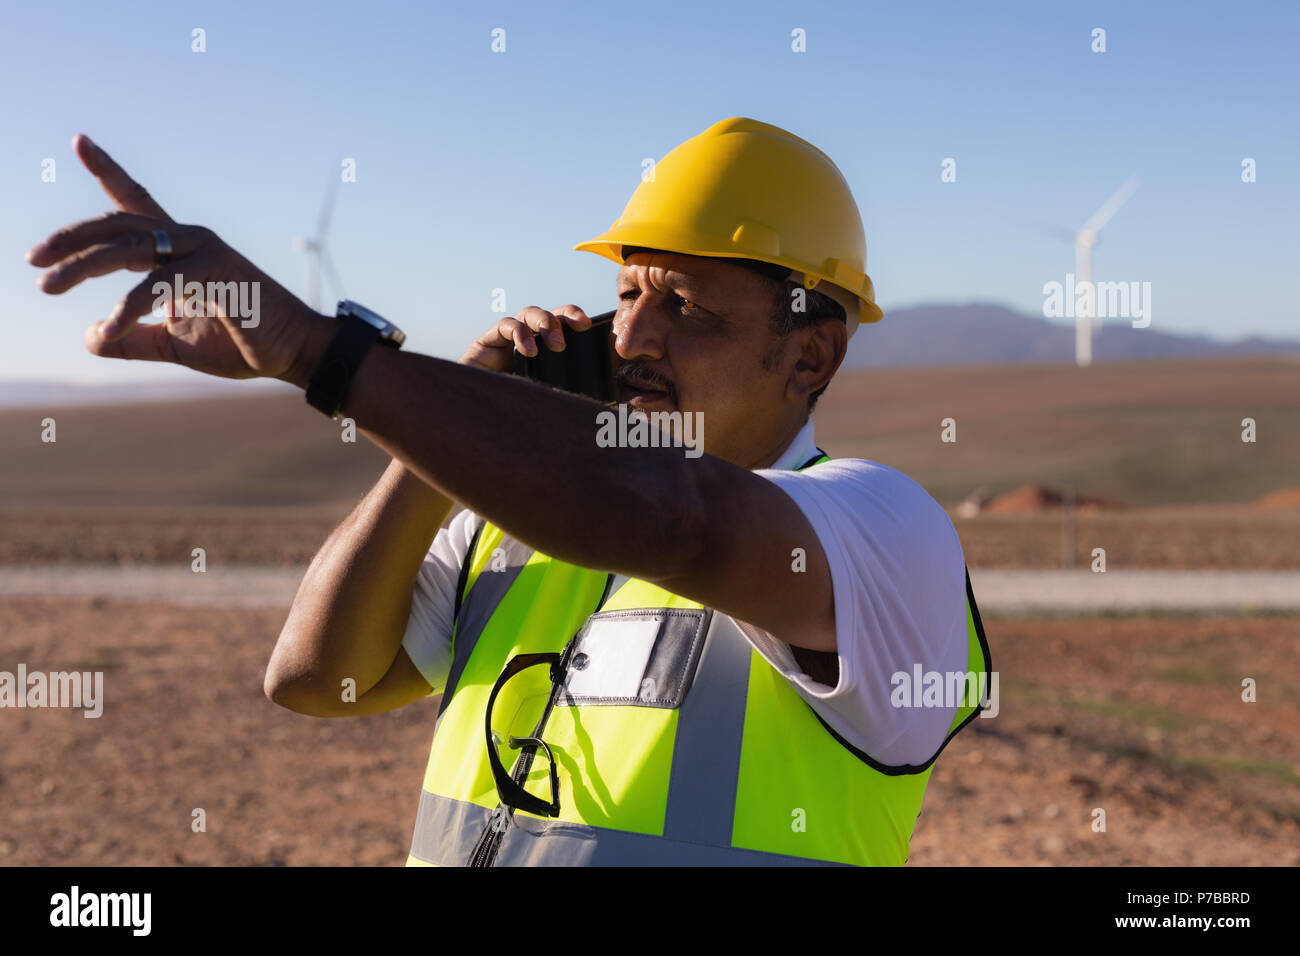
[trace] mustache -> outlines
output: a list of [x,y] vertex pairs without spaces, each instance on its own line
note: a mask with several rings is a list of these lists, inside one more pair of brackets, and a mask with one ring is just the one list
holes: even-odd
[[616,373],[616,383],[633,388],[631,379],[637,379],[642,383],[657,389],[662,389],[673,404],[678,404],[678,395],[675,385],[671,380],[648,365],[642,362],[632,361],[621,366]]

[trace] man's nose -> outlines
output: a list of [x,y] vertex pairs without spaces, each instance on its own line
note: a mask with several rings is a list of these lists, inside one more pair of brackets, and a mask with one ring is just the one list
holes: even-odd
[[629,306],[622,308],[616,316],[613,323],[614,345],[617,354],[625,360],[642,359],[661,359],[664,352],[664,339],[667,329],[666,317],[662,313],[662,307],[648,300],[649,296],[641,295]]

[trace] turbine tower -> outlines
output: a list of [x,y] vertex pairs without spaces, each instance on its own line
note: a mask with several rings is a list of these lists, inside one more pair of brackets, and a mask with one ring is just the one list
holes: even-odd
[[315,311],[321,311],[321,269],[325,270],[336,295],[343,297],[342,286],[326,245],[326,238],[332,215],[340,180],[338,172],[334,172],[330,177],[314,235],[296,238],[292,244],[295,251],[306,253],[308,269],[307,290],[308,304]]
[[[1084,282],[1092,283],[1091,253],[1101,229],[1136,191],[1139,182],[1134,178],[1130,178],[1115,191],[1077,232],[1074,240],[1076,259],[1076,289],[1082,287]],[[1076,366],[1081,367],[1089,366],[1092,361],[1092,336],[1097,297],[1094,290],[1089,303],[1081,306],[1076,302]]]

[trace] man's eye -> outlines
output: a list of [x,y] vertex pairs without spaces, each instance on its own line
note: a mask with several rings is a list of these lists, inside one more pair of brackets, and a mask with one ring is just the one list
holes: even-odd
[[623,300],[633,300],[638,297],[640,291],[633,289],[621,293],[619,297]]

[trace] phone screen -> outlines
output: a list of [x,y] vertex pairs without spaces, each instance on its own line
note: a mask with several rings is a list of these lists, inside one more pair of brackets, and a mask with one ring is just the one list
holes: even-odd
[[537,356],[526,356],[515,350],[515,373],[559,389],[589,397],[604,402],[613,402],[615,397],[609,339],[616,309],[592,317],[592,324],[587,330],[575,331],[566,326],[564,332],[566,346],[563,352],[555,352],[549,349],[540,337],[535,337],[538,348]]

